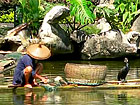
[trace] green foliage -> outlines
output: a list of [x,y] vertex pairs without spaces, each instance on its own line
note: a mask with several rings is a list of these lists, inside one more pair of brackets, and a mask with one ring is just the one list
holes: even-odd
[[8,9],[10,10],[4,11],[4,10],[0,12],[1,16],[0,17],[0,22],[3,23],[13,23],[14,21],[14,13],[13,9]]
[[28,22],[26,23],[33,21],[37,21],[39,17],[39,12],[40,0],[19,0],[19,1],[21,5],[22,6],[21,11],[23,14],[23,22]]
[[95,34],[99,34],[101,31],[101,29],[98,29],[96,25],[87,25],[89,26],[85,26],[85,27],[81,29],[86,32],[87,35]]
[[124,32],[128,31],[131,27],[132,23],[135,19],[135,17],[139,14],[140,14],[140,11],[139,13],[138,9],[139,0],[115,0],[114,4],[115,6],[116,11],[119,13],[118,18],[118,20],[120,23],[121,24],[119,28],[121,28],[123,32]]
[[28,27],[30,27],[32,31],[30,32],[33,34],[37,34],[38,29],[40,25],[39,22],[39,12],[40,8],[39,10],[40,4],[40,0],[19,0],[19,2],[21,5],[21,9],[19,9],[20,11],[23,15],[23,23],[30,23],[30,26]]
[[91,9],[90,10],[89,5],[93,4],[90,2],[92,1],[86,0],[67,0],[70,4],[70,12],[71,16],[74,16],[76,20],[76,22],[80,22],[82,24],[93,23],[93,22],[95,18],[95,16]]
[[42,21],[42,19],[46,14],[54,5],[46,2],[43,0],[41,0],[41,3],[39,9],[40,7],[39,15],[40,13],[40,18]]

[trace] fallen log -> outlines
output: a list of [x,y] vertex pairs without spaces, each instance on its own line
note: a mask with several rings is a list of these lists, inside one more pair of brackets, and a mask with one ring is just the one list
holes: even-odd
[[28,26],[28,25],[29,24],[25,23],[23,24],[22,24],[7,32],[7,36],[14,36],[19,32]]

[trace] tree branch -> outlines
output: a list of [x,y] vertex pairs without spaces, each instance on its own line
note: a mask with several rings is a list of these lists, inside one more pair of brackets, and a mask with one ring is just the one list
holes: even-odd
[[69,26],[71,27],[72,31],[74,30],[73,26],[71,24],[68,20],[68,19],[65,18]]

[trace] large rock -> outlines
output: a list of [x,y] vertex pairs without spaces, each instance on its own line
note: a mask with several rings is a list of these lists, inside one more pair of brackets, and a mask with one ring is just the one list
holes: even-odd
[[68,8],[64,6],[57,6],[53,7],[45,16],[42,24],[43,25],[47,23],[51,23],[49,24],[56,23],[58,24],[58,22],[68,16],[69,16],[69,12],[70,12],[69,8]]
[[101,29],[101,33],[104,32],[109,31],[111,28],[110,24],[109,24],[105,18],[101,18],[103,19],[100,19],[96,22],[97,26],[97,28]]
[[67,7],[61,6],[56,6],[52,8],[46,15],[44,19],[41,27],[39,31],[39,35],[41,39],[41,41],[47,45],[51,46],[52,52],[52,53],[56,54],[61,53],[71,53],[72,51],[72,47],[70,41],[70,37],[69,39],[68,35],[63,28],[60,27],[59,22],[61,20],[65,17],[69,15],[69,9]]
[[130,32],[126,35],[125,35],[120,31],[112,30],[107,32],[106,32],[99,35],[95,35],[95,37],[93,38],[88,39],[84,44],[84,46],[82,50],[81,51],[82,59],[89,59],[106,58],[113,58],[120,57],[132,54],[136,54],[137,52],[138,47],[139,45],[139,41],[137,40],[140,35],[138,32]]

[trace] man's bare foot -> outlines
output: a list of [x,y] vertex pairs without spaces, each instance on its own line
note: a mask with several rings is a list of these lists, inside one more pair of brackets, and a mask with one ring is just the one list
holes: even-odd
[[25,85],[24,86],[24,87],[31,88],[32,88],[32,85],[31,84],[27,84]]
[[5,68],[1,66],[0,65],[0,70],[3,70]]

